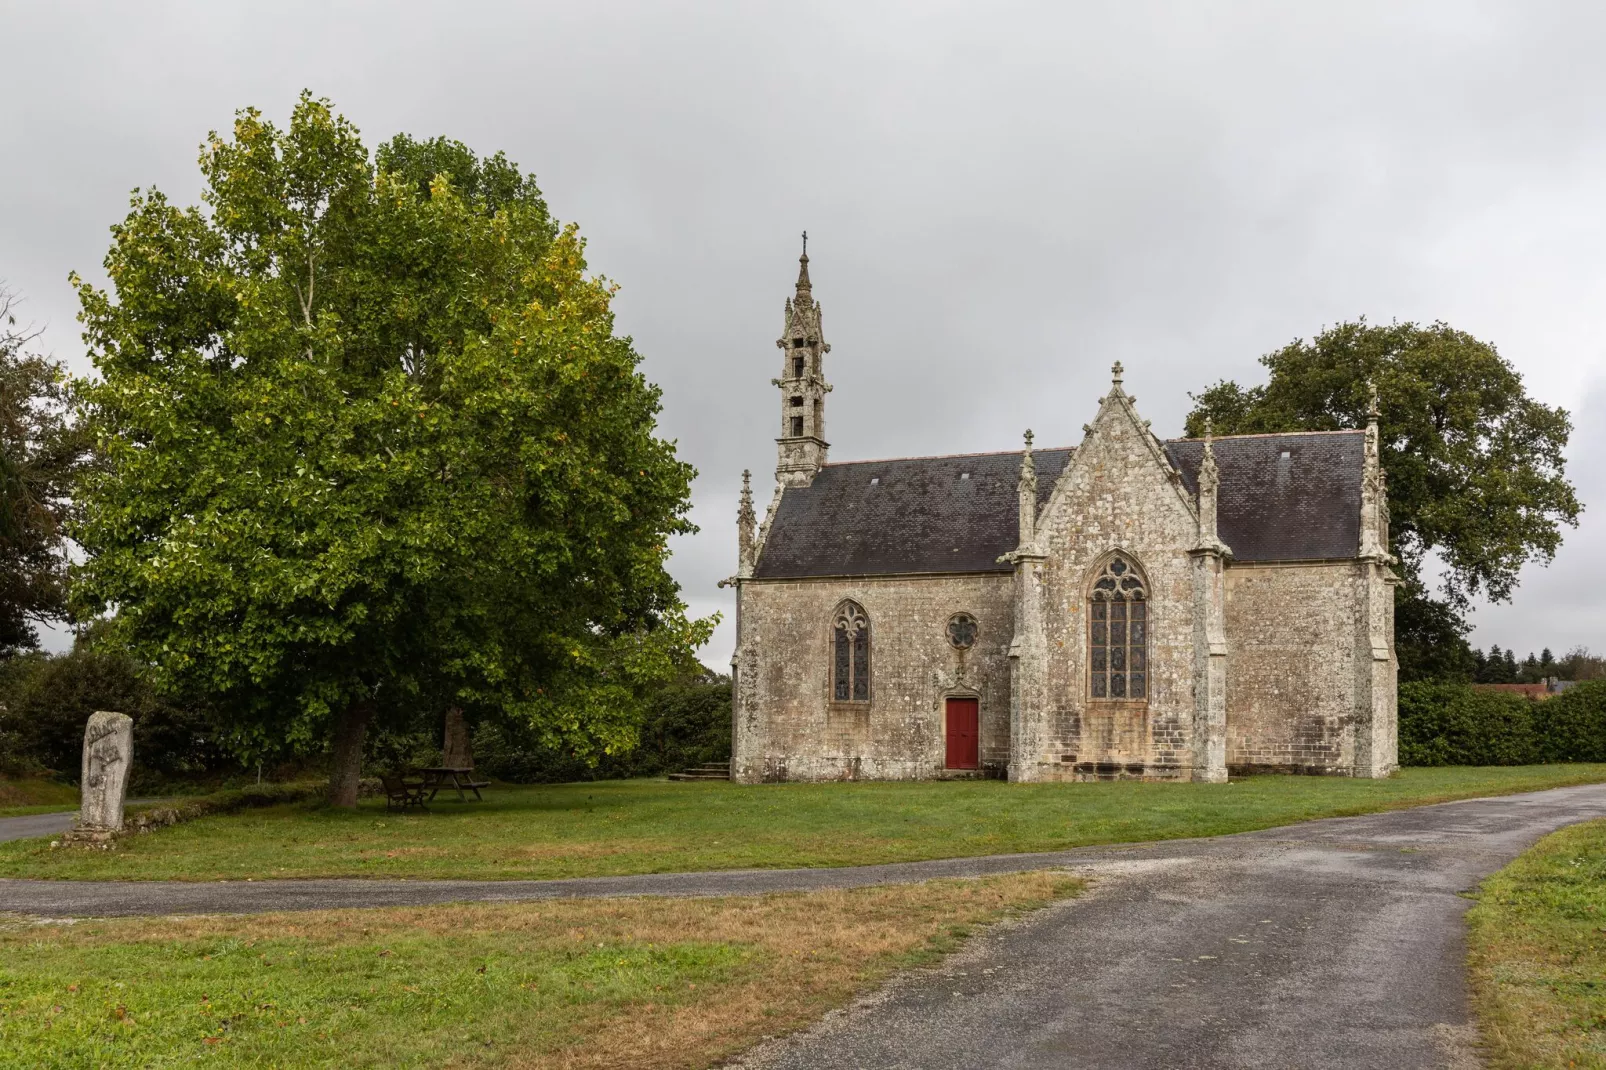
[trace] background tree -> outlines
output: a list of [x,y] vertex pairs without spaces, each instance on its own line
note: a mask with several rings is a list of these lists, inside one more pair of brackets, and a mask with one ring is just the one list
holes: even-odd
[[80,388],[101,458],[83,483],[83,515],[73,532],[88,554],[75,592],[83,612],[115,612],[116,632],[170,694],[195,696],[224,718],[227,741],[241,758],[332,749],[331,802],[352,806],[368,728],[405,730],[457,703],[481,717],[505,717],[583,756],[619,751],[634,743],[643,697],[706,636],[709,624],[689,622],[665,565],[668,536],[686,530],[691,471],[654,432],[660,393],[642,378],[630,340],[614,335],[608,284],[589,276],[575,229],[556,226],[533,180],[499,155],[482,161],[458,142],[397,137],[371,159],[353,126],[306,93],[283,131],[250,109],[239,112],[231,140],[213,134],[201,152],[206,208],[176,209],[155,189],[137,194],[104,262],[116,297],[79,282],[83,324],[101,378]]
[[0,674],[0,737],[10,741],[11,754],[0,753],[0,764],[51,770],[64,779],[76,782],[79,775],[85,724],[95,710],[116,709],[134,720],[134,763],[131,786],[139,792],[165,792],[177,783],[241,771],[239,765],[215,745],[203,712],[169,703],[151,689],[145,667],[115,646],[102,647],[92,629],[78,638],[69,652],[52,656],[37,652],[7,660]]
[[65,618],[67,561],[61,532],[69,507],[70,483],[83,455],[83,438],[69,422],[65,371],[59,363],[29,351],[38,333],[17,325],[15,296],[0,282],[0,657],[38,647],[36,624]]
[[[1527,397],[1520,375],[1491,345],[1442,323],[1370,325],[1364,319],[1331,327],[1308,341],[1300,339],[1260,359],[1270,374],[1267,384],[1247,388],[1225,380],[1196,395],[1186,433],[1199,436],[1208,416],[1219,434],[1330,430],[1365,426],[1369,383],[1376,383],[1382,406],[1380,455],[1388,476],[1392,549],[1400,558],[1404,583],[1397,593],[1397,643],[1403,676],[1465,676],[1472,671],[1464,616],[1472,596],[1480,594],[1495,602],[1509,600],[1524,563],[1550,560],[1561,541],[1561,524],[1576,525],[1581,506],[1565,476],[1563,454],[1571,429],[1568,414]],[[1430,591],[1422,571],[1430,552],[1445,565],[1437,591]]]
[[1575,681],[1585,681],[1606,680],[1606,657],[1592,654],[1585,646],[1578,646],[1569,651],[1558,663],[1560,678]]

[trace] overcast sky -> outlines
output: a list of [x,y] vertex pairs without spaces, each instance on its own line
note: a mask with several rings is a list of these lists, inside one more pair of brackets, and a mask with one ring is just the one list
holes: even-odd
[[1512,604],[1477,609],[1474,642],[1529,649],[1606,645],[1606,356],[1600,330],[1606,292],[1606,8],[1580,3],[980,3],[412,4],[30,4],[0,0],[7,43],[0,84],[0,269],[57,356],[82,361],[69,270],[94,279],[132,187],[156,185],[181,203],[198,200],[197,145],[247,104],[283,121],[303,86],[330,98],[374,146],[395,132],[453,136],[486,153],[500,149],[537,177],[556,216],[580,224],[593,268],[622,285],[616,310],[664,395],[663,431],[698,468],[694,515],[703,532],[678,543],[672,565],[693,611],[727,616],[704,660],[729,661],[731,599],[714,584],[735,569],[734,513],[741,469],[751,467],[767,501],[778,425],[775,345],[804,227],[829,342],[827,420],[833,460],[1012,448],[1029,425],[1043,445],[1075,444],[1116,359],[1160,436],[1179,435],[1189,392],[1223,378],[1260,382],[1259,355],[1344,318],[1443,320],[1496,344],[1540,400],[1568,407],[1576,424],[1568,469],[1588,510],[1549,569],[1529,568]]

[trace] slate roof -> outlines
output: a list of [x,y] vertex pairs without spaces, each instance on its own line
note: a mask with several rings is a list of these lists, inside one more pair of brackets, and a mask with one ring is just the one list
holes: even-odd
[[[754,571],[757,579],[926,573],[1012,571],[995,559],[1017,547],[1019,532],[1017,487],[1022,453],[1008,452],[826,464],[808,486],[786,488]],[[1046,501],[1072,450],[1059,449],[1034,450],[1040,508]]]
[[[1219,537],[1231,548],[1235,562],[1264,562],[1353,558],[1358,554],[1365,431],[1348,431],[1223,437],[1213,440],[1220,481],[1217,516]],[[1202,439],[1165,441],[1163,447],[1192,495],[1197,493],[1198,470],[1203,450]]]
[[[786,488],[754,571],[757,579],[963,572],[1008,572],[1012,567],[996,560],[1018,545],[1017,484],[1021,455],[1020,451],[827,464],[808,487]],[[1218,531],[1238,562],[1257,562],[1354,558],[1358,548],[1364,431],[1220,437],[1213,444],[1220,476]],[[1195,494],[1203,441],[1181,439],[1161,443],[1191,494]],[[1071,449],[1034,450],[1040,508],[1072,455]]]

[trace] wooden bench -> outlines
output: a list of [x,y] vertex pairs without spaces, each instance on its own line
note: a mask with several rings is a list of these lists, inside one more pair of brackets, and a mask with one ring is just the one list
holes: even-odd
[[387,799],[387,810],[392,809],[399,804],[404,812],[409,806],[416,806],[421,809],[426,809],[423,783],[409,782],[398,776],[382,773],[381,780]]

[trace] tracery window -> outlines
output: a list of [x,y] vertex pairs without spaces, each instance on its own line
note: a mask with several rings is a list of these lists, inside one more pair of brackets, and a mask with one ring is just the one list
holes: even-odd
[[957,613],[950,618],[946,627],[946,633],[949,643],[958,650],[968,649],[974,644],[978,629],[977,621],[969,613]]
[[870,621],[861,606],[849,601],[841,604],[836,611],[833,622],[832,695],[835,701],[870,701]]
[[1090,596],[1089,645],[1090,694],[1093,699],[1146,700],[1148,693],[1147,649],[1148,601],[1145,584],[1133,562],[1119,554],[1111,557],[1103,566],[1094,582]]

